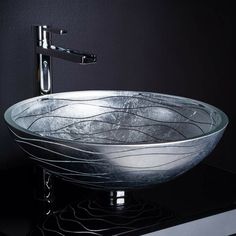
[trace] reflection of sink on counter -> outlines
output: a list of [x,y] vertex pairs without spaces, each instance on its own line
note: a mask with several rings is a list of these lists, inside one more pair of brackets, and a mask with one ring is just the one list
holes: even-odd
[[94,188],[121,189],[143,187],[170,180],[190,169],[197,164],[211,152],[221,137],[228,123],[227,117],[222,111],[208,104],[185,98],[154,93],[144,92],[114,91],[83,91],[47,95],[25,100],[14,105],[5,112],[5,119],[16,141],[25,152],[29,154],[31,158],[50,172],[67,180]]

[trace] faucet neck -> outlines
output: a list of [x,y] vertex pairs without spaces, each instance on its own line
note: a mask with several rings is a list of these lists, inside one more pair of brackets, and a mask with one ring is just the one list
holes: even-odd
[[35,46],[35,53],[37,58],[36,61],[36,73],[37,87],[36,89],[37,95],[43,95],[52,93],[52,68],[51,57],[55,57],[69,61],[76,62],[80,64],[90,64],[96,62],[96,55],[88,53],[82,53],[78,51],[69,49],[64,49],[64,48],[52,45],[52,34],[57,34],[61,35],[66,33],[66,31],[61,29],[53,28],[49,26],[45,25],[37,25],[39,26],[34,26],[35,30],[36,39]]
[[52,35],[51,37],[51,32],[48,31],[49,27],[50,26],[44,25],[38,25],[40,26],[35,26],[36,28],[36,34],[37,46],[39,46],[45,48],[49,47],[50,43],[51,45],[51,41]]
[[38,26],[34,26],[35,41],[35,45],[36,65],[36,88],[35,90],[36,96],[40,95],[44,95],[52,93],[52,68],[51,57],[40,53],[37,53],[37,48],[47,48],[50,46],[52,38],[51,32],[47,30],[51,28],[50,27],[46,25],[36,25]]

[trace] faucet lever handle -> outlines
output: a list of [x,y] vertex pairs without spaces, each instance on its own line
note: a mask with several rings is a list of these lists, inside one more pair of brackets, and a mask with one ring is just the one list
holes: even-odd
[[62,35],[67,33],[67,31],[59,28],[54,28],[50,27],[44,28],[43,26],[43,30],[47,32],[57,34]]

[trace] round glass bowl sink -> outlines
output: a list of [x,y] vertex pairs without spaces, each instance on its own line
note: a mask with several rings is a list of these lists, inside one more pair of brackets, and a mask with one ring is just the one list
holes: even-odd
[[40,165],[51,173],[67,180],[93,188],[120,189],[143,187],[167,181],[185,172],[197,164],[212,151],[220,139],[228,123],[228,118],[222,111],[211,105],[191,99],[149,92],[115,91],[79,91],[46,95],[24,100],[10,107],[5,113],[5,119],[15,140],[28,155]]

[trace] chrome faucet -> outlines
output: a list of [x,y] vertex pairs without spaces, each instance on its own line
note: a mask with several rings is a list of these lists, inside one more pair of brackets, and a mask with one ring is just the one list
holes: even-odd
[[52,71],[51,58],[54,57],[78,63],[83,65],[88,64],[95,63],[97,59],[96,60],[96,55],[87,53],[83,53],[75,50],[67,49],[53,45],[52,42],[52,34],[57,34],[62,35],[68,32],[64,30],[50,27],[46,25],[40,25],[35,27],[34,25],[36,38],[35,43],[35,52],[37,56],[36,72],[37,86],[37,94],[43,95],[52,93]]

